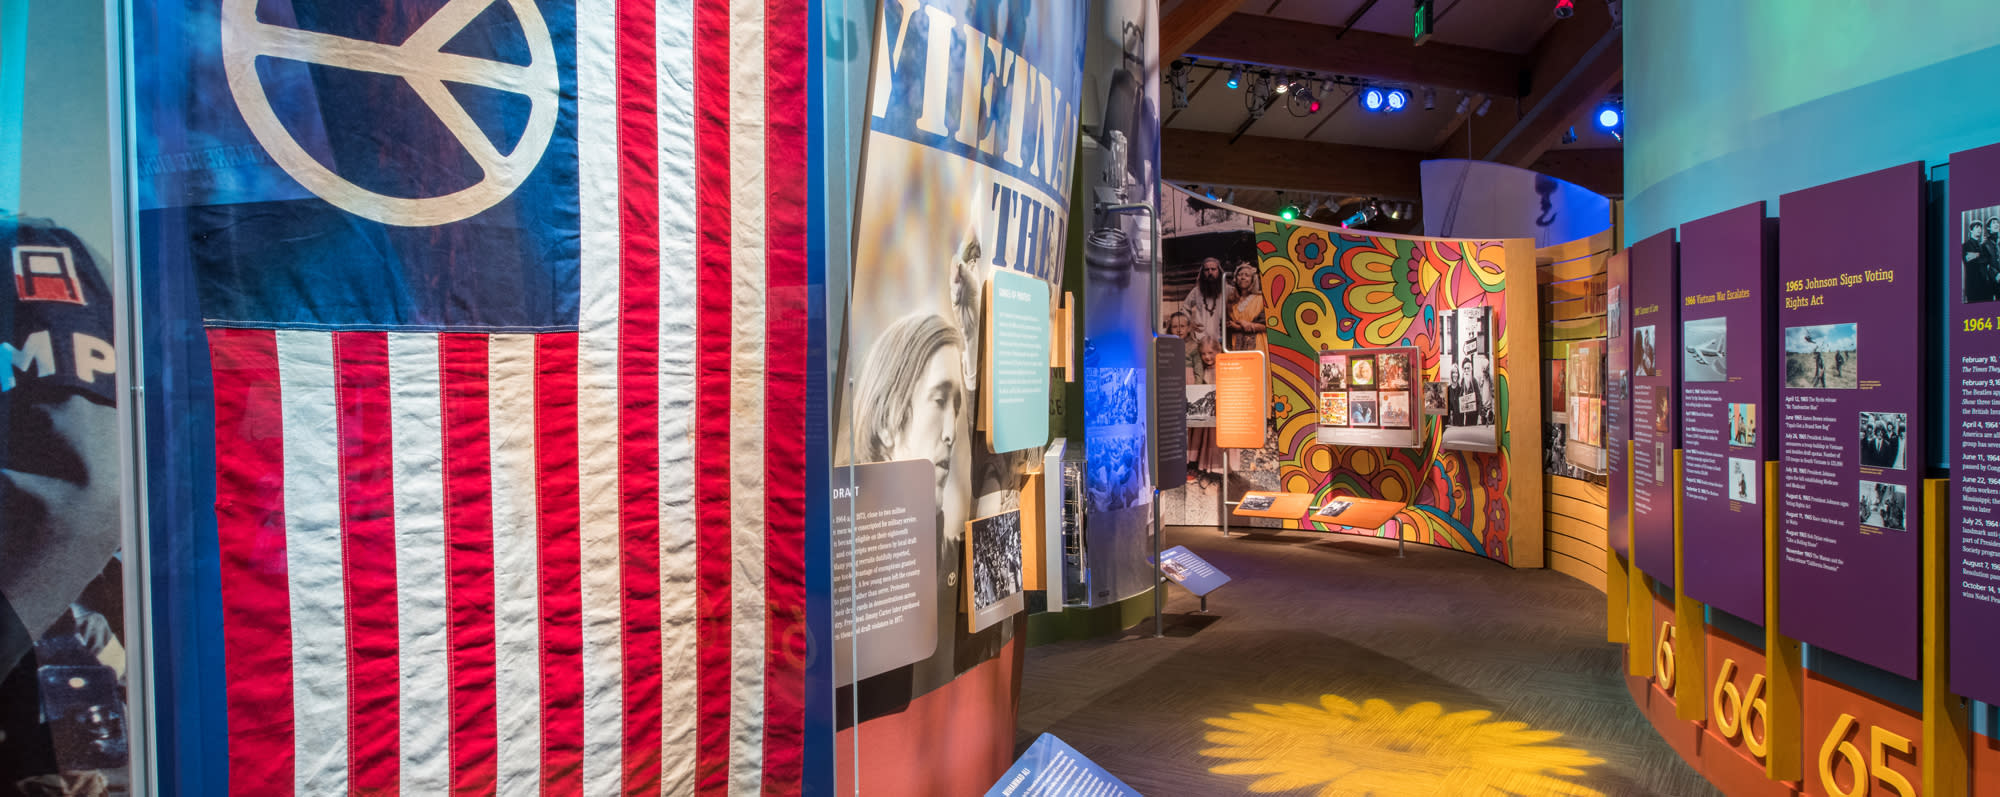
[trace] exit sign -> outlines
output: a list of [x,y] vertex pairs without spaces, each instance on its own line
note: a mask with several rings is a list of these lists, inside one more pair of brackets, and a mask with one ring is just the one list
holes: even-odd
[[1434,17],[1433,12],[1434,0],[1415,0],[1415,4],[1413,16],[1413,28],[1414,44],[1420,46],[1427,42],[1434,32]]

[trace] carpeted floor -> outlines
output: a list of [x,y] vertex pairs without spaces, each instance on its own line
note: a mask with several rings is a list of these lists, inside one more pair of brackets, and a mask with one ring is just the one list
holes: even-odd
[[1171,527],[1165,544],[1184,544],[1234,579],[1210,596],[1211,623],[1195,630],[1197,600],[1177,586],[1168,590],[1169,637],[1154,640],[1149,619],[1119,638],[1043,645],[1028,651],[1018,741],[1021,749],[1044,732],[1054,734],[1148,797],[1245,794],[1342,795],[1706,795],[1718,793],[1664,743],[1635,707],[1622,680],[1619,648],[1603,641],[1604,597],[1592,588],[1553,571],[1512,569],[1478,557],[1414,544],[1400,560],[1392,541],[1303,532],[1222,539],[1214,528]]

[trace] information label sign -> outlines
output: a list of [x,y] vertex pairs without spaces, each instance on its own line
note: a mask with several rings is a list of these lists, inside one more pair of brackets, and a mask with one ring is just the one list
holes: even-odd
[[1266,420],[1270,410],[1267,389],[1268,375],[1263,352],[1257,351],[1222,352],[1217,358],[1216,422],[1218,447],[1264,449]]
[[1632,302],[1630,323],[1631,437],[1634,444],[1632,506],[1634,565],[1669,586],[1673,584],[1675,507],[1673,481],[1673,453],[1680,443],[1677,379],[1680,330],[1679,324],[1678,253],[1674,230],[1664,231],[1630,248]]
[[997,454],[1045,445],[1048,439],[1049,359],[1051,328],[1049,288],[1043,280],[1011,270],[995,269],[990,284],[991,311],[987,319],[986,341],[992,381],[982,395],[989,405],[991,447]]
[[1158,489],[1168,489],[1186,484],[1188,464],[1185,402],[1186,382],[1186,349],[1184,339],[1174,336],[1155,336],[1154,341],[1153,361],[1154,381],[1153,390],[1154,410],[1150,415],[1155,427],[1150,437],[1155,448],[1155,472],[1154,483]]
[[[1781,362],[1772,369],[1779,381],[1778,438],[1780,461],[1779,616],[1785,634],[1910,678],[1917,677],[1919,542],[1913,528],[1920,516],[1918,480],[1924,460],[1922,427],[1924,356],[1922,271],[1923,171],[1913,163],[1781,196],[1778,311]],[[1869,207],[1866,225],[1856,224],[1856,207]]]
[[1608,492],[1608,538],[1611,549],[1623,556],[1630,557],[1629,542],[1630,498],[1627,487],[1631,476],[1627,448],[1631,433],[1631,344],[1628,332],[1631,290],[1630,250],[1617,252],[1609,258],[1607,268],[1607,331],[1605,432],[1607,469],[1611,488]]
[[1990,702],[2000,702],[2000,635],[1992,632],[2000,626],[2000,144],[1952,155],[1949,220],[1955,233],[1947,248],[1951,288],[1950,392],[1954,394],[1951,441],[1953,492],[1957,498],[1951,505],[1950,647],[1952,692]]
[[1043,734],[986,793],[985,797],[1141,797],[1140,793],[1130,788],[1053,735]]
[[1204,596],[1230,581],[1230,577],[1183,546],[1176,546],[1161,553],[1160,558],[1162,573],[1197,596]]
[[1683,461],[1682,522],[1685,593],[1737,616],[1761,623],[1764,615],[1764,534],[1766,490],[1763,467],[1773,449],[1766,426],[1775,385],[1772,379],[1771,294],[1776,269],[1769,257],[1771,239],[1761,201],[1686,224],[1681,227],[1681,406]]

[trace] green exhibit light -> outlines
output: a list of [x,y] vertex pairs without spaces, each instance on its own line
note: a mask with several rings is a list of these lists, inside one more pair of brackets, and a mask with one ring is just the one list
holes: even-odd
[[1295,204],[1287,204],[1280,209],[1280,215],[1283,220],[1290,221],[1296,220],[1300,212],[1299,207]]

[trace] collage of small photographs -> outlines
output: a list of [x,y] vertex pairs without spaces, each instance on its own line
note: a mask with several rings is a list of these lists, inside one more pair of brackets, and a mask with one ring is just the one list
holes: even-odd
[[[1728,366],[1727,316],[1684,320],[1682,332],[1682,381],[1690,383],[1725,383],[1729,381]],[[1729,500],[1744,503],[1757,503],[1758,459],[1754,456],[1744,457],[1730,456],[1727,460],[1726,493]],[[1753,402],[1727,404],[1727,442],[1732,450],[1755,447],[1757,407]],[[1652,327],[1646,327],[1645,332],[1648,368],[1651,362]]]
[[1342,352],[1321,352],[1320,357],[1319,424],[1326,427],[1404,429],[1412,428],[1414,399],[1411,353],[1401,350],[1364,353],[1350,350]]

